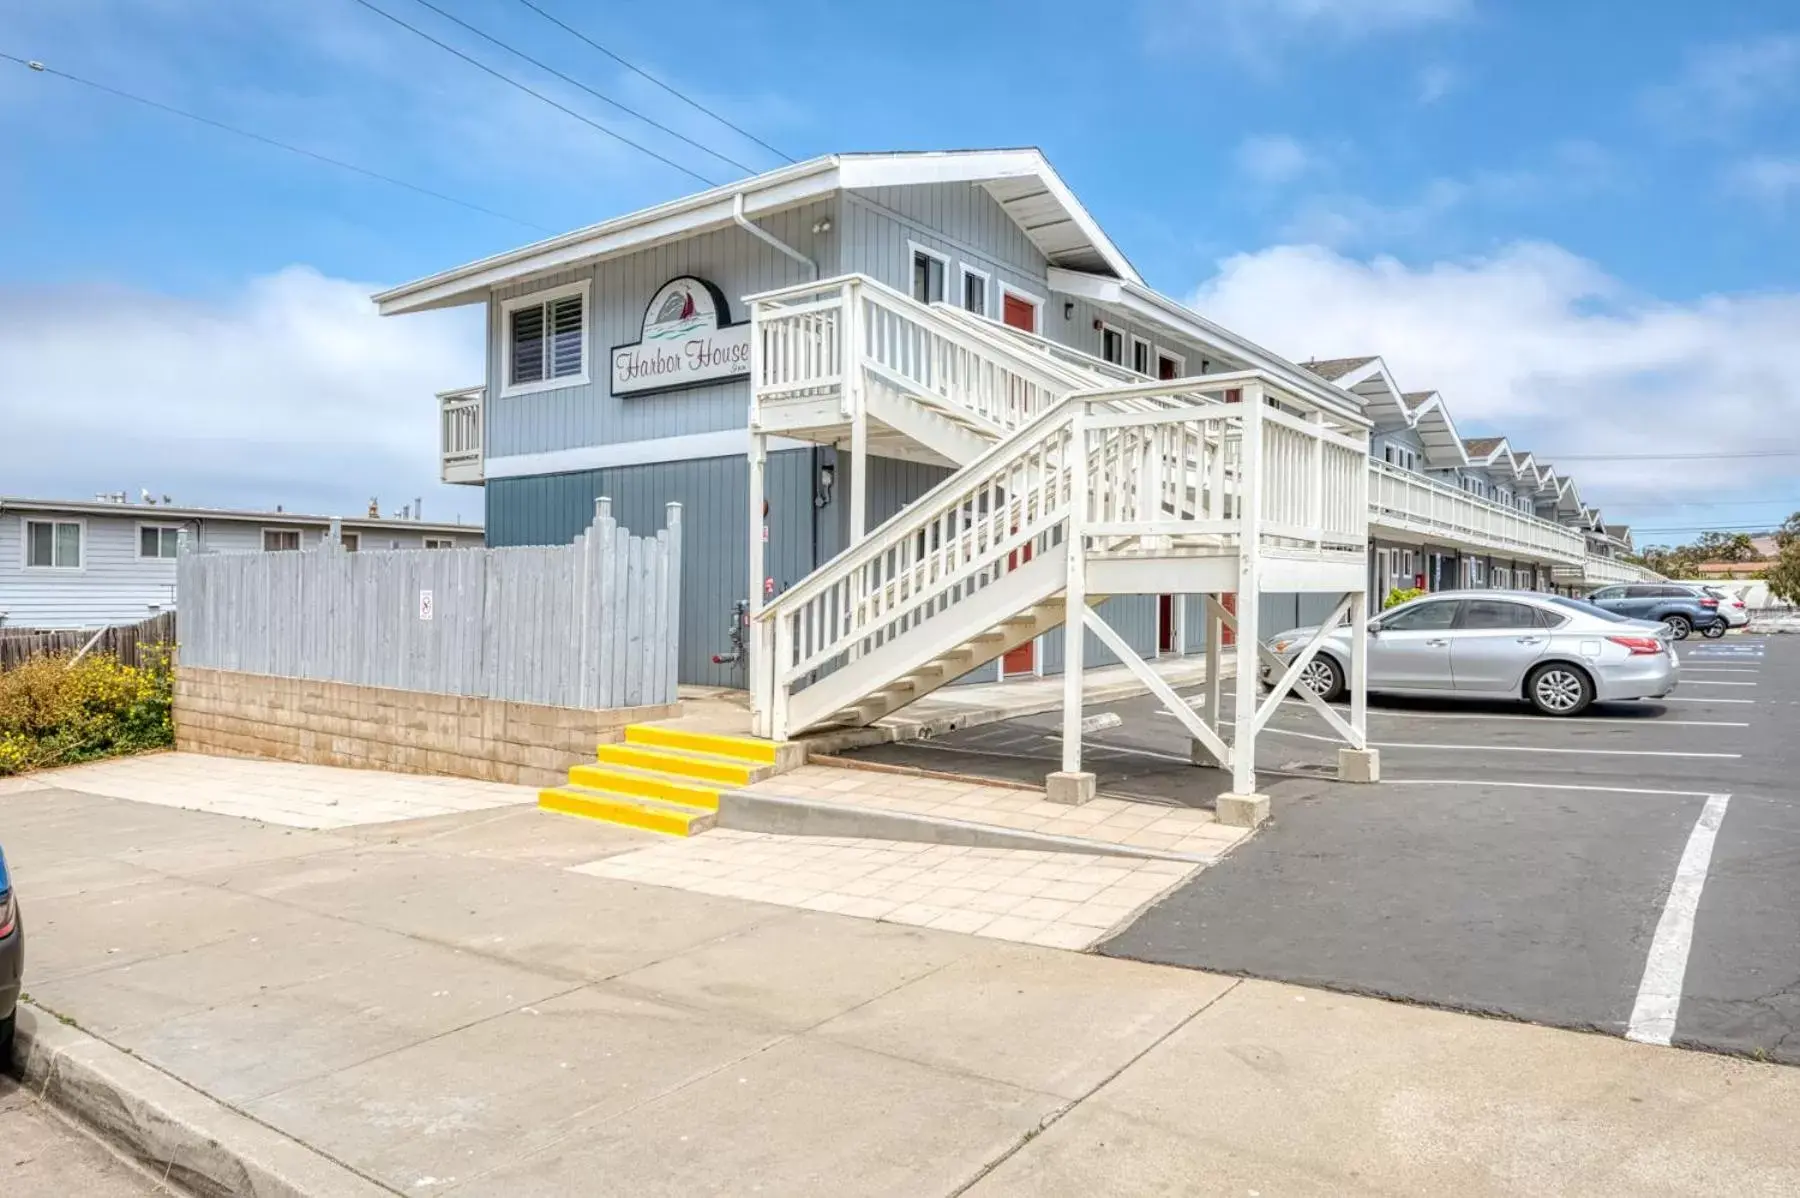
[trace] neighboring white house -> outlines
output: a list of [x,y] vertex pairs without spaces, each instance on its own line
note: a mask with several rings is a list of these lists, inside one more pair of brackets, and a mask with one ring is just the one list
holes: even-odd
[[[176,550],[184,531],[197,549],[274,552],[316,547],[331,528],[333,517],[104,501],[55,501],[0,497],[0,627],[45,628],[91,627],[140,620],[176,605]],[[366,517],[339,520],[346,549],[420,549],[477,546],[484,542],[482,526]]]

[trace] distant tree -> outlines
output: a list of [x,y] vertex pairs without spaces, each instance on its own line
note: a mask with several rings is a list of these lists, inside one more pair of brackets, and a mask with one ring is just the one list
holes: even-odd
[[1750,537],[1747,533],[1706,532],[1701,535],[1692,547],[1699,552],[1701,561],[1740,562],[1754,559],[1757,555]]
[[1772,595],[1792,603],[1800,603],[1800,537],[1789,540],[1774,563],[1764,571],[1764,578]]
[[1794,512],[1774,531],[1774,538],[1778,548],[1785,549],[1790,545],[1800,541],[1800,512]]

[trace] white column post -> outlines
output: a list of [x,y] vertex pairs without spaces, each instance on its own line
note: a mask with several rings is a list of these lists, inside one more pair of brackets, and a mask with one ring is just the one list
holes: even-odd
[[1064,529],[1066,556],[1063,681],[1062,746],[1061,770],[1049,775],[1046,782],[1047,797],[1054,802],[1081,804],[1095,797],[1096,776],[1082,769],[1081,743],[1083,712],[1084,652],[1086,598],[1084,529],[1088,502],[1088,474],[1085,405],[1077,405],[1061,463],[1068,477],[1067,506],[1068,513]]
[[861,361],[862,355],[861,286],[853,280],[844,287],[840,320],[840,356],[844,402],[851,421],[851,493],[849,544],[855,546],[867,536],[868,460],[868,421],[865,398],[865,383]]
[[1338,773],[1340,782],[1377,782],[1380,777],[1379,751],[1367,746],[1367,652],[1369,609],[1369,598],[1366,592],[1352,594],[1349,609],[1351,650],[1350,675],[1348,683],[1351,712],[1350,726],[1355,739],[1351,746],[1339,751]]
[[1242,435],[1238,477],[1239,568],[1236,640],[1235,725],[1232,749],[1232,790],[1216,799],[1216,814],[1220,822],[1232,826],[1255,826],[1267,818],[1269,800],[1255,791],[1255,721],[1259,695],[1260,528],[1264,485],[1263,422],[1264,388],[1260,381],[1245,385],[1242,395]]
[[[1223,600],[1217,593],[1203,596],[1202,618],[1205,641],[1206,665],[1201,714],[1202,721],[1219,733],[1222,687],[1222,647],[1223,625],[1213,605]],[[1196,740],[1190,743],[1190,756],[1195,765],[1217,766],[1221,764],[1204,745]]]
[[[749,495],[748,618],[744,649],[749,655],[746,672],[749,687],[753,735],[769,736],[769,712],[775,675],[772,645],[763,621],[757,618],[763,606],[763,591],[766,560],[764,503],[767,448],[767,436],[752,426],[748,456]],[[757,338],[753,336],[753,352]]]

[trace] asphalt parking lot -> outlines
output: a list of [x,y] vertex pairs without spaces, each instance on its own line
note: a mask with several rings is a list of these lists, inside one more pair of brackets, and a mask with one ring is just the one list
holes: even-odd
[[[1573,720],[1538,716],[1522,706],[1371,699],[1370,738],[1383,754],[1383,783],[1352,787],[1327,780],[1336,749],[1315,714],[1287,702],[1258,745],[1262,788],[1273,797],[1273,823],[1219,866],[1203,872],[1101,948],[1110,955],[1283,980],[1800,1064],[1800,638],[1734,635],[1718,642],[1684,641],[1682,685],[1665,701],[1598,705]],[[1188,767],[1186,733],[1149,698],[1091,708],[1101,726],[1083,741],[1102,790],[1163,802],[1205,805],[1227,784],[1220,771]],[[1056,765],[1056,714],[965,730],[924,746],[884,746],[863,756],[991,775],[1036,779]]]

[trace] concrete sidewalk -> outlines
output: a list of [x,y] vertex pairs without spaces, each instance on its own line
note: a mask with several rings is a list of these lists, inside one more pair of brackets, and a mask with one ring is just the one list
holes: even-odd
[[1523,1025],[593,876],[568,867],[667,841],[518,806],[316,831],[58,788],[0,790],[0,835],[17,873],[30,944],[28,987],[33,1002],[310,1149],[366,1183],[400,1194],[570,1194],[1071,1195],[1345,1193],[1790,1194],[1800,1190],[1793,1111],[1800,1108],[1800,1072]]

